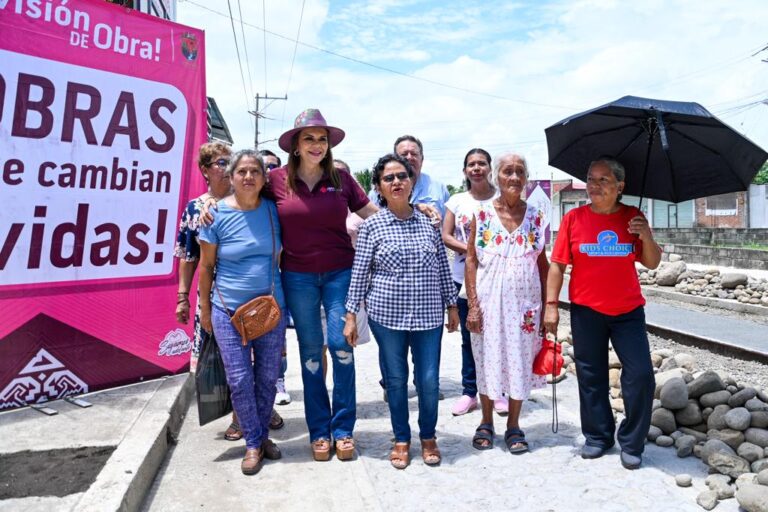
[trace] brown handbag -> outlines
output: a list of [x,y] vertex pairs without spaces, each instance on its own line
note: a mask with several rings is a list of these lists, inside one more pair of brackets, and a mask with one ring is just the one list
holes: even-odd
[[[281,318],[280,308],[274,297],[275,286],[273,266],[276,260],[275,249],[275,234],[271,211],[268,211],[272,237],[272,255],[270,269],[272,281],[270,294],[257,297],[240,306],[230,318],[231,322],[242,338],[242,346],[247,345],[248,341],[260,337],[275,328],[278,324]],[[215,287],[221,301],[229,316],[229,311],[217,286]]]

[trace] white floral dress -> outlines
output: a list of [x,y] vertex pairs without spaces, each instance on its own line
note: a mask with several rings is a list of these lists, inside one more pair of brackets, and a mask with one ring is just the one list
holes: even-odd
[[512,233],[508,232],[499,219],[492,203],[478,205],[475,215],[477,226],[475,244],[478,260],[476,289],[483,320],[483,334],[471,334],[472,348],[476,365],[478,391],[494,400],[505,396],[517,400],[527,400],[531,390],[545,386],[545,378],[532,373],[533,361],[541,345],[539,330],[541,318],[541,284],[536,260],[544,247],[544,212],[528,204],[522,223]]

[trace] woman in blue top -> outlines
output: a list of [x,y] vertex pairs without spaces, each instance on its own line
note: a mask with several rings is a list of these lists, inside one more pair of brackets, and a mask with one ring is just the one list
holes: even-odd
[[[285,304],[278,268],[278,256],[281,250],[280,230],[275,203],[260,196],[267,179],[262,157],[254,150],[244,150],[235,154],[227,169],[235,192],[219,202],[213,223],[201,229],[201,265],[200,284],[201,324],[204,329],[213,330],[220,349],[234,408],[246,441],[246,454],[240,466],[244,474],[255,474],[260,470],[263,458],[278,459],[281,455],[275,444],[268,439],[268,429],[280,366],[287,318],[284,312],[277,328],[243,345],[240,335],[230,321],[230,316],[237,308],[258,296],[270,294],[273,287],[275,298],[283,311]],[[215,287],[212,294],[214,270],[216,278]]]
[[454,331],[458,328],[457,291],[452,281],[444,245],[439,231],[427,216],[414,208],[409,202],[413,187],[413,170],[405,158],[390,153],[379,160],[373,170],[372,180],[381,197],[383,209],[365,221],[360,227],[350,285],[345,305],[347,313],[344,334],[349,344],[355,346],[358,338],[356,318],[361,302],[365,301],[371,329],[379,346],[395,441],[390,457],[391,464],[398,469],[404,469],[409,463],[410,430],[407,392],[408,370],[408,349],[412,352],[416,387],[419,399],[419,431],[423,460],[428,465],[438,465],[441,460],[435,437],[438,407],[439,355],[445,311],[448,307],[448,331]]

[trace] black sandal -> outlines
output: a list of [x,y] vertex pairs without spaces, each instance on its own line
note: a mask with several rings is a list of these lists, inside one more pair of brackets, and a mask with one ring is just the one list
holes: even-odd
[[[527,452],[529,449],[528,443],[525,438],[525,433],[520,429],[515,427],[507,429],[504,436],[505,443],[510,453],[515,454],[519,454]],[[512,447],[517,444],[522,445],[515,448]]]
[[[478,426],[472,439],[472,446],[478,450],[488,450],[494,448],[494,438],[495,432],[492,424],[484,423]],[[487,440],[488,444],[482,443]]]
[[243,438],[243,433],[240,427],[238,422],[233,421],[225,432],[224,434],[224,438],[229,441],[237,441]]

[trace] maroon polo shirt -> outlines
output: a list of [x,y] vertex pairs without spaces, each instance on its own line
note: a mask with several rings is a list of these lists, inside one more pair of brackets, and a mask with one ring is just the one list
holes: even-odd
[[370,202],[363,190],[348,172],[340,172],[341,190],[336,190],[328,176],[324,175],[311,192],[303,180],[296,179],[296,191],[290,192],[287,186],[287,167],[282,167],[272,171],[269,175],[271,194],[276,202],[282,233],[283,250],[282,259],[282,268],[288,271],[322,273],[353,267],[354,252],[349,235],[346,230],[346,218],[349,211],[355,212]]

